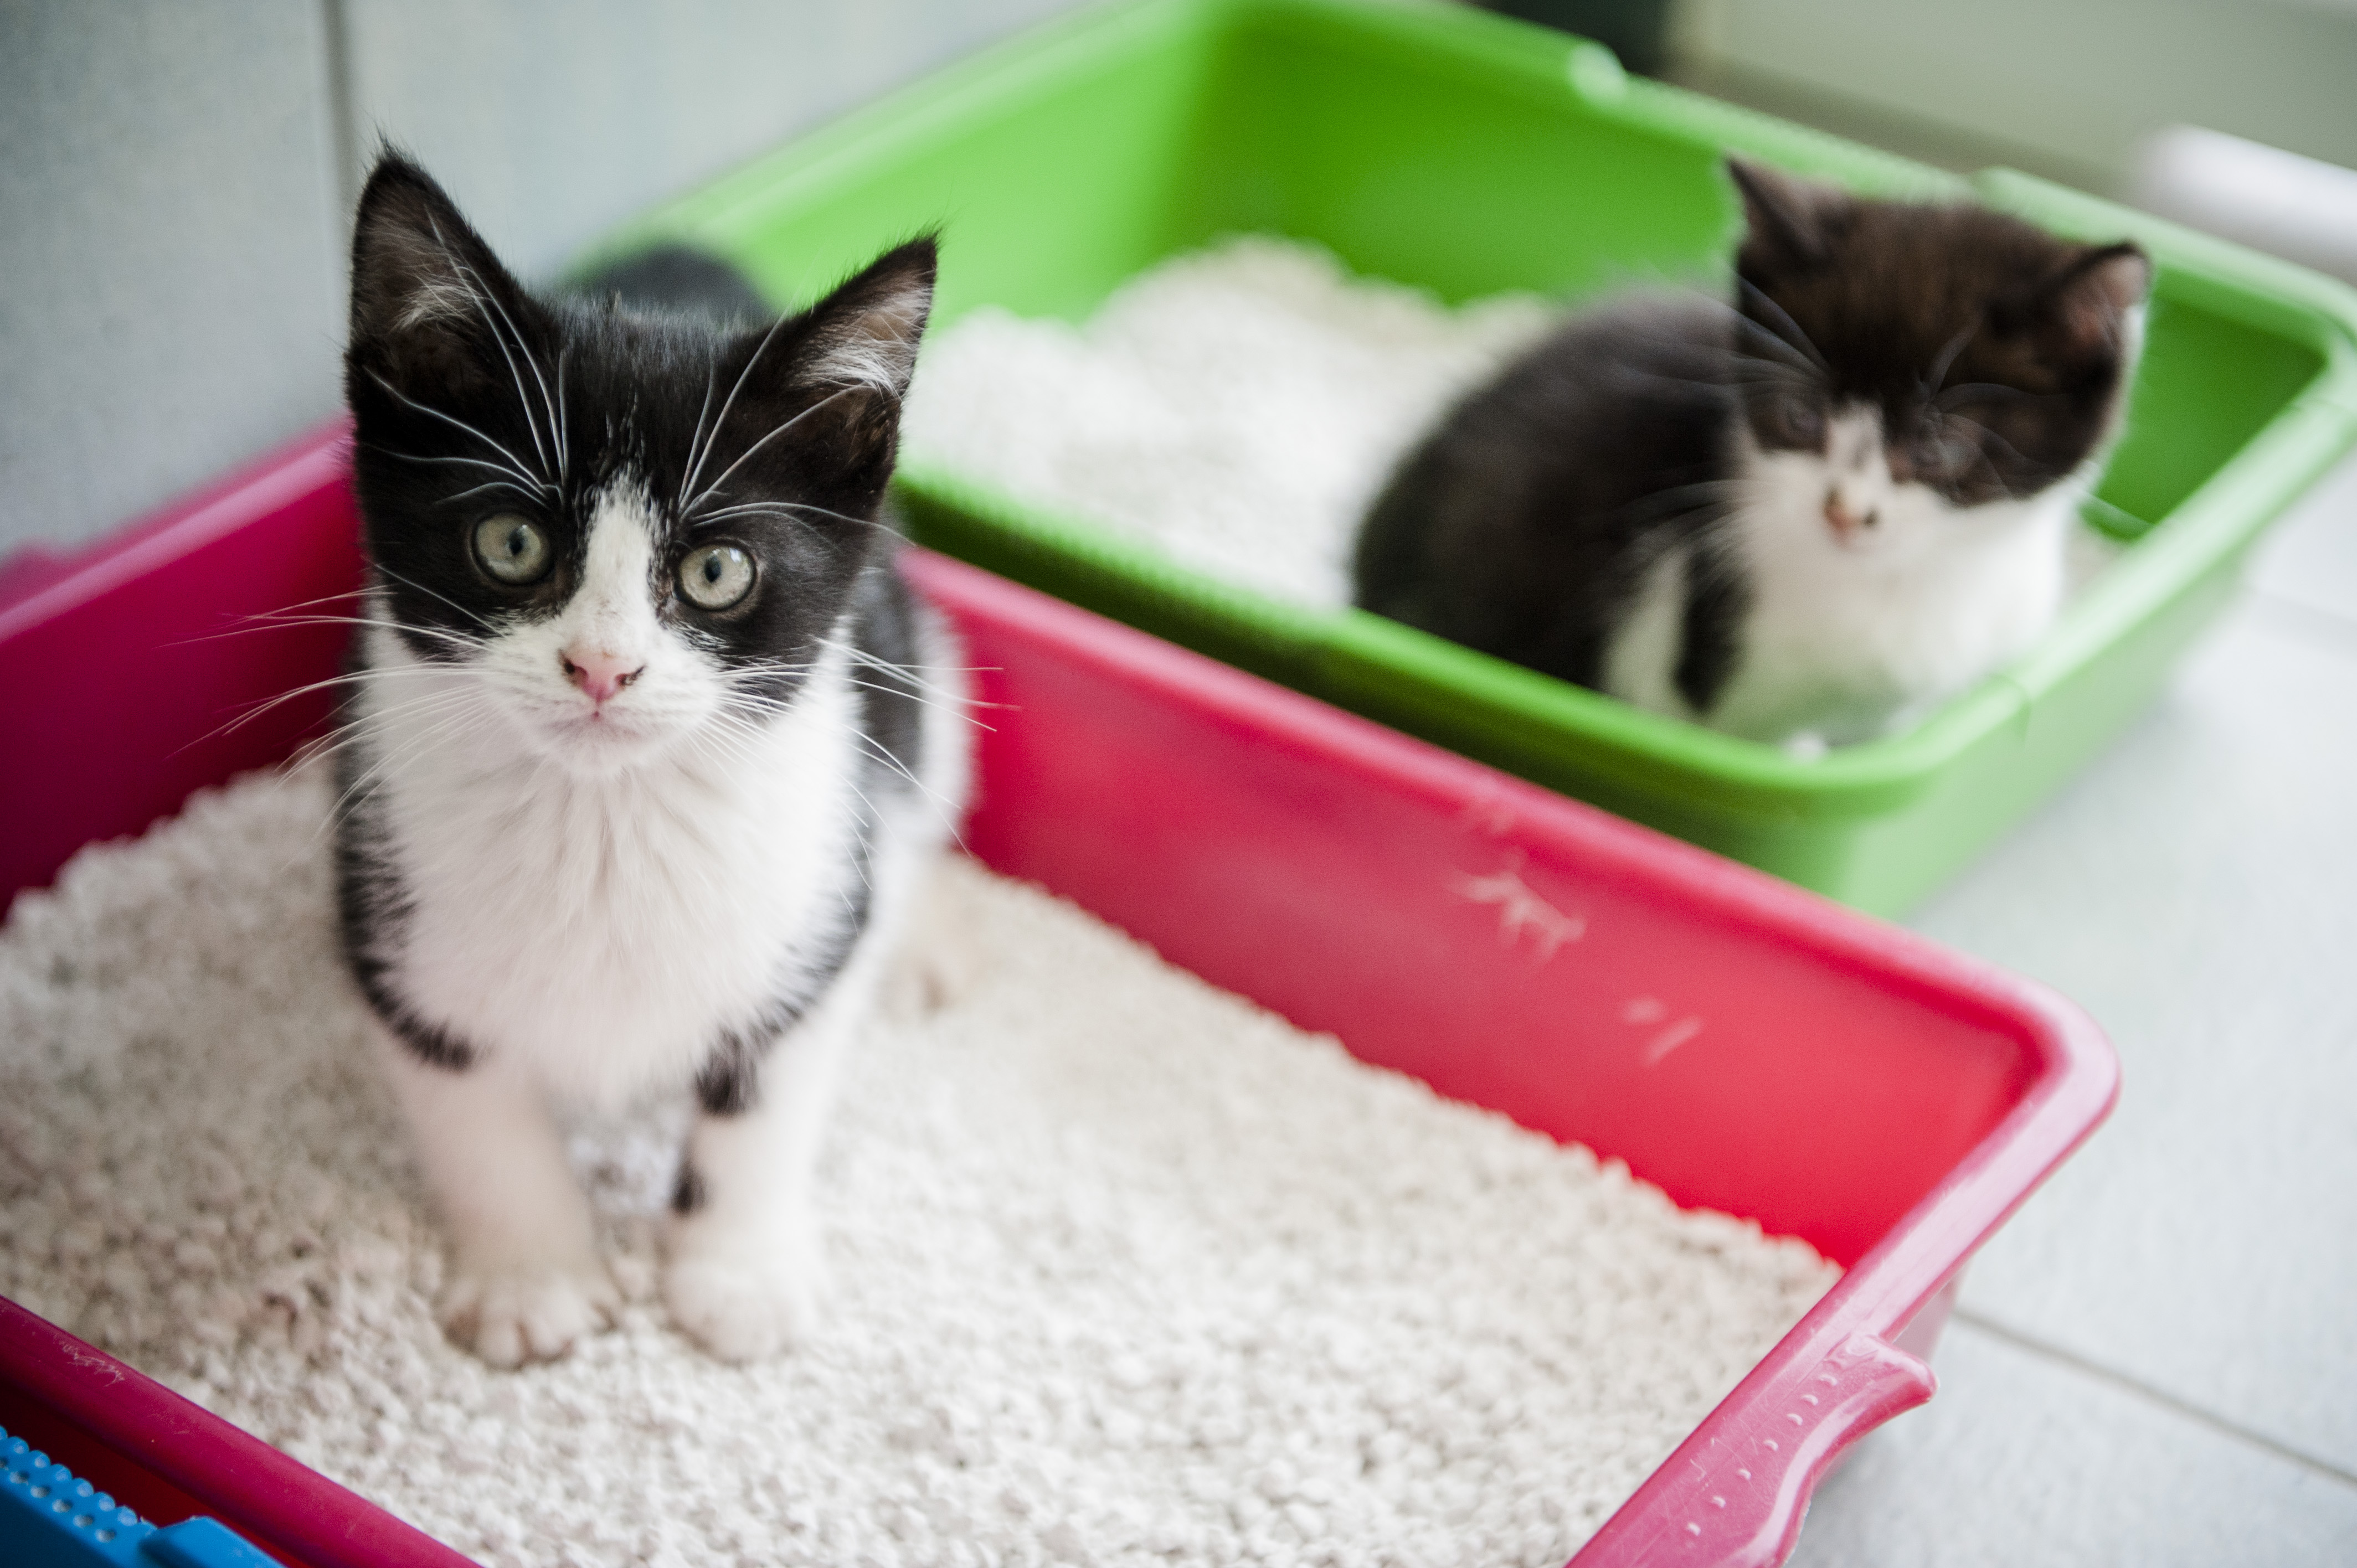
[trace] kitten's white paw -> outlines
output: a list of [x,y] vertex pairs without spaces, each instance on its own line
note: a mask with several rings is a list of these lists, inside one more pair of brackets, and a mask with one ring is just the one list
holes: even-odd
[[963,998],[978,983],[985,962],[975,942],[953,937],[905,952],[887,984],[883,1004],[889,1017],[912,1023],[949,1007]]
[[663,1282],[666,1303],[673,1323],[716,1358],[737,1363],[767,1359],[809,1338],[822,1319],[828,1285],[822,1247],[815,1235],[795,1241],[716,1245],[718,1238],[697,1238],[680,1249],[667,1268]]
[[979,985],[991,962],[981,924],[968,906],[970,902],[944,874],[937,872],[932,882],[923,889],[903,935],[900,952],[885,987],[884,1008],[890,1016],[906,1021],[914,1021],[959,1003]]
[[460,1269],[447,1284],[437,1304],[437,1316],[447,1337],[494,1367],[507,1368],[561,1358],[579,1340],[611,1326],[617,1319],[622,1300],[603,1265],[595,1257],[571,1264],[528,1268]]

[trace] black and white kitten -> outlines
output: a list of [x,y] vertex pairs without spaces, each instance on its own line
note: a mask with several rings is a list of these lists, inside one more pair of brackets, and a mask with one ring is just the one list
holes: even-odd
[[1867,200],[1730,160],[1748,218],[1733,306],[1694,295],[1639,295],[1585,312],[1458,404],[1399,468],[1362,524],[1354,566],[1361,607],[1633,703],[1806,753],[1894,729],[2021,653],[2051,623],[2063,601],[2069,532],[2118,423],[2140,341],[2148,263],[2133,244],[2074,245],[1986,209]]
[[344,736],[339,858],[344,943],[454,1249],[439,1310],[450,1336],[496,1365],[556,1356],[608,1320],[617,1305],[551,1107],[614,1106],[670,1087],[701,1101],[680,1178],[662,1288],[673,1321],[722,1358],[766,1356],[808,1327],[823,1282],[813,1173],[838,1056],[862,1019],[913,882],[944,838],[963,790],[965,758],[942,632],[904,588],[878,512],[936,267],[929,239],[893,249],[804,314],[748,326],[524,292],[422,170],[393,154],[379,161],[358,207],[347,379],[369,570]]

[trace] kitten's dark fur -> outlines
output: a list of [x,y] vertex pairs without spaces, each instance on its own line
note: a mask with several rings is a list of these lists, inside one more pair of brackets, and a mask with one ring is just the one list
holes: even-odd
[[[1748,212],[1732,306],[1690,295],[1637,296],[1585,312],[1460,403],[1402,465],[1364,521],[1354,565],[1361,606],[1539,671],[1761,739],[1860,739],[1902,712],[1979,677],[2045,625],[2059,592],[2061,527],[2117,414],[2135,353],[2147,264],[2132,245],[2076,246],[1978,207],[1863,200],[1738,163],[1729,165]],[[1890,600],[1889,614],[1850,610],[1860,596]]]
[[570,290],[593,304],[608,297],[637,309],[701,316],[716,324],[743,325],[764,321],[772,314],[766,302],[743,274],[721,260],[680,244],[664,244],[637,252],[606,265]]

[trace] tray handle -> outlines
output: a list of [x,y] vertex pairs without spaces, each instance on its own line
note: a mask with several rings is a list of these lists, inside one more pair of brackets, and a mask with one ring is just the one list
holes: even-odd
[[1813,1489],[1846,1449],[1875,1427],[1932,1398],[1937,1380],[1922,1360],[1876,1335],[1857,1332],[1813,1362],[1789,1369],[1731,1420],[1713,1423],[1709,1437],[1700,1434],[1663,1467],[1671,1485],[1615,1516],[1574,1561],[1575,1568],[1591,1562],[1659,1568],[1774,1568],[1791,1554]]

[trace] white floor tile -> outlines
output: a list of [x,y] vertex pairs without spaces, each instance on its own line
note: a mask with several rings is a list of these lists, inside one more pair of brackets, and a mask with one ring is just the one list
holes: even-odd
[[2113,1120],[1993,1242],[1966,1281],[1967,1307],[2341,1468],[2357,1473],[2357,648],[2318,638],[2297,616],[2255,598],[2194,653],[2161,706],[2061,798],[1921,914],[1914,924],[1934,937],[2050,982],[2088,1007],[2111,1033],[2124,1059],[2124,1100]]
[[2273,527],[2255,553],[2247,575],[2252,585],[2266,595],[2348,619],[2357,630],[2357,456],[2352,456],[2322,479]]
[[1959,1323],[1952,1325],[1934,1362],[1943,1386],[1932,1402],[1872,1436],[1819,1493],[1790,1568],[2079,1568],[2111,1563],[2146,1568],[2345,1568],[2357,1552],[2357,1486],[2306,1468]]

